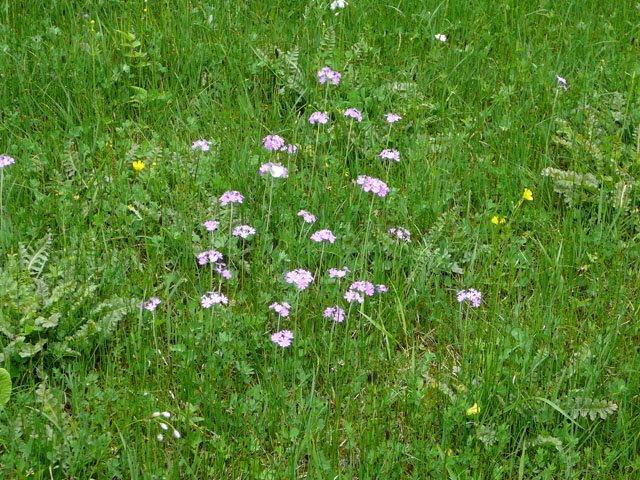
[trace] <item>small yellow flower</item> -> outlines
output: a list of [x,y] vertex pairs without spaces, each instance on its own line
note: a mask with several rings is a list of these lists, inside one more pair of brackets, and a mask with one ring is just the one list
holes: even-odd
[[466,390],[466,386],[464,384],[460,383],[458,386],[458,390],[461,391],[461,392]]
[[135,161],[132,163],[132,167],[137,171],[140,171],[144,169],[146,165],[145,164],[143,161]]
[[468,409],[467,408],[466,414],[470,416],[479,414],[481,410],[477,403],[474,403],[474,405]]
[[533,195],[532,190],[528,189],[530,188],[525,188],[522,197],[523,199],[529,201],[533,201]]
[[505,218],[498,215],[496,215],[492,217],[491,222],[492,223],[496,225],[504,224],[506,223],[506,219]]

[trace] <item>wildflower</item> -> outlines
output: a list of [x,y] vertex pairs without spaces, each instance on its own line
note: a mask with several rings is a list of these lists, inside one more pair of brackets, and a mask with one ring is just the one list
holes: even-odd
[[206,309],[207,309],[214,305],[218,304],[222,304],[227,305],[228,303],[228,298],[224,295],[218,292],[211,291],[201,297],[201,306]]
[[376,292],[379,293],[385,293],[388,291],[388,287],[386,285],[382,284],[377,284],[376,287]]
[[285,281],[290,284],[295,284],[299,290],[303,290],[307,288],[310,283],[314,280],[314,278],[311,273],[305,270],[301,269],[297,269],[292,271],[285,274]]
[[346,274],[351,272],[349,268],[345,266],[341,269],[333,268],[328,269],[329,277],[332,278],[343,278],[347,275]]
[[171,417],[171,413],[167,411],[159,412],[157,411],[152,414],[153,419],[154,418],[161,416],[162,416],[165,418],[169,418]]
[[435,37],[435,39],[440,41],[442,42],[446,42],[447,40],[447,36],[443,34],[436,34]]
[[181,438],[181,434],[175,429],[174,428],[172,433],[174,437],[174,438],[179,439]]
[[353,301],[360,303],[360,304],[364,303],[364,298],[361,294],[357,292],[352,290],[348,290],[344,295],[344,299],[350,303],[355,302]]
[[134,170],[139,171],[143,170],[145,167],[146,166],[144,162],[136,160],[132,162],[132,166]]
[[281,316],[283,317],[287,317],[290,313],[291,305],[286,302],[278,303],[276,302],[269,306],[268,308],[273,310]]
[[531,190],[528,188],[524,188],[523,194],[522,197],[525,200],[529,201],[533,201],[533,195],[532,190]]
[[193,143],[191,147],[194,150],[199,148],[200,150],[204,152],[210,150],[210,146],[212,142],[202,139],[194,142]]
[[209,250],[201,253],[197,255],[199,265],[205,265],[208,263],[212,263],[216,264],[223,259],[223,254],[215,250]]
[[560,86],[566,90],[568,90],[567,82],[566,79],[557,75],[556,74],[556,79],[559,85]]
[[324,312],[323,317],[332,319],[336,322],[340,323],[344,321],[345,317],[345,310],[338,306],[330,307],[326,308]]
[[374,285],[370,282],[366,281],[354,281],[348,289],[352,291],[356,291],[364,293],[368,296],[373,296],[375,289]]
[[263,144],[266,149],[271,151],[275,151],[279,150],[285,146],[285,140],[281,137],[277,135],[269,135],[263,138]]
[[163,430],[167,431],[169,427],[168,426],[168,425],[162,422],[160,423],[159,424],[160,428]]
[[324,229],[322,230],[316,231],[315,233],[311,235],[310,239],[316,242],[328,241],[332,244],[334,243],[336,239],[335,235],[330,231],[332,230]]
[[3,168],[10,165],[15,163],[15,159],[12,157],[5,155],[0,155],[0,168]]
[[283,330],[278,332],[271,335],[271,340],[278,345],[283,348],[290,346],[295,335],[289,330]]
[[156,436],[158,442],[162,442],[164,439],[164,435],[162,434],[158,434],[157,437]]
[[386,115],[385,113],[386,121],[389,123],[394,123],[402,119],[403,118],[399,115],[394,113],[387,113]]
[[145,309],[151,312],[154,312],[161,302],[162,304],[161,300],[156,297],[151,297],[146,301],[141,304],[141,309]]
[[284,168],[281,163],[275,163],[269,162],[262,165],[259,170],[259,173],[261,177],[268,173],[275,178],[286,178],[288,175],[288,170],[285,166]]
[[298,216],[302,216],[305,223],[314,223],[316,220],[316,216],[305,210],[301,210],[298,212]]
[[296,145],[290,144],[288,144],[280,148],[280,151],[286,152],[292,155],[293,154],[294,154],[297,152],[298,148]]
[[[327,65],[321,69],[317,73],[320,84],[325,84],[329,80],[332,84],[337,85],[340,83],[341,77],[342,75],[338,72],[332,70]],[[327,122],[322,122],[325,123]]]
[[393,160],[397,162],[400,162],[400,154],[398,150],[390,149],[384,149],[379,155],[381,158],[386,159]]
[[387,234],[388,233],[393,236],[394,236],[399,240],[401,240],[407,243],[411,243],[411,234],[409,230],[405,228],[398,226],[388,230]]
[[477,403],[474,403],[473,406],[466,410],[466,413],[468,416],[477,415],[479,414],[481,410]]
[[505,224],[506,223],[506,219],[505,218],[498,215],[494,215],[491,220],[491,224],[492,223],[495,225]]
[[378,179],[363,175],[359,175],[357,181],[358,184],[362,186],[363,191],[367,192],[371,192],[381,197],[386,196],[389,192],[389,188],[386,183]]
[[474,289],[470,289],[468,290],[460,290],[457,294],[457,301],[461,303],[465,301],[465,300],[469,300],[474,308],[480,307],[482,296],[481,292]]
[[309,119],[309,123],[313,125],[316,123],[325,124],[328,122],[329,118],[328,114],[325,112],[321,112],[317,111],[313,113],[312,113]]
[[338,8],[345,8],[347,4],[345,0],[334,0],[330,5],[331,10],[335,10]]
[[209,220],[205,222],[201,224],[201,225],[205,227],[207,231],[212,232],[216,231],[218,228],[220,224],[220,222],[215,220]]
[[219,201],[222,206],[226,206],[229,203],[243,203],[244,197],[240,192],[236,191],[227,191],[220,197]]
[[344,116],[352,118],[360,122],[362,121],[362,115],[360,111],[354,108],[349,108],[344,112]]
[[255,228],[252,227],[248,225],[243,225],[235,227],[232,233],[233,236],[240,237],[244,239],[248,238],[250,235],[254,235],[256,232]]

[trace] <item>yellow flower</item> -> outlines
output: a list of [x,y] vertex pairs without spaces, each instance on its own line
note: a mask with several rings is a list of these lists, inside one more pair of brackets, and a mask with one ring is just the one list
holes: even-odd
[[140,171],[144,169],[146,165],[145,164],[143,161],[135,161],[132,163],[132,167],[137,171]]
[[529,201],[533,201],[533,195],[532,190],[528,189],[530,188],[525,188],[522,197],[523,199]]
[[467,408],[466,414],[470,416],[479,414],[481,410],[477,403],[474,403],[474,405],[468,409]]
[[505,218],[498,215],[496,215],[492,217],[491,222],[492,223],[496,225],[503,224],[507,223]]

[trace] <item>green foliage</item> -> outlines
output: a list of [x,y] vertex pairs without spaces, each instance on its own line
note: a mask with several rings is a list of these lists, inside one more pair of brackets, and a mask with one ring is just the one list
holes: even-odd
[[0,368],[0,410],[2,410],[8,402],[10,398],[12,390],[12,384],[11,377],[8,371],[3,368]]

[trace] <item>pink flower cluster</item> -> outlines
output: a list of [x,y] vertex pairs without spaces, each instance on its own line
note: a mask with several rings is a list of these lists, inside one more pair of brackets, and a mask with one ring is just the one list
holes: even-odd
[[367,296],[373,296],[375,292],[384,293],[388,291],[388,288],[383,284],[379,284],[375,286],[371,282],[365,281],[356,281],[351,284],[347,292],[345,293],[344,298],[350,303],[354,302],[363,303],[365,298],[363,294]]
[[199,149],[204,152],[210,150],[210,146],[212,142],[202,139],[194,142],[191,147],[193,150],[198,149]]
[[285,281],[290,284],[295,284],[299,290],[305,290],[308,286],[314,279],[311,273],[305,270],[301,269],[297,269],[292,271],[285,274]]
[[469,289],[467,290],[460,290],[457,294],[457,301],[461,303],[467,300],[471,302],[473,308],[477,308],[481,305],[482,293],[474,289]]
[[364,175],[359,175],[357,179],[357,184],[362,185],[363,191],[367,192],[371,192],[381,197],[385,197],[389,192],[389,188],[386,183],[381,180],[371,177]]
[[288,169],[278,162],[278,163],[269,162],[262,165],[259,170],[259,174],[261,177],[268,173],[275,178],[284,178],[288,177]]
[[286,152],[292,154],[296,153],[298,147],[292,144],[286,144],[285,140],[281,137],[277,135],[269,135],[264,137],[262,141],[265,148],[270,151],[281,151]]
[[338,306],[330,307],[326,308],[324,312],[323,317],[330,318],[336,322],[340,323],[344,321],[345,317],[345,310]]
[[214,264],[214,270],[222,276],[223,278],[228,279],[232,278],[231,271],[225,268],[226,264],[220,260],[223,260],[223,255],[219,252],[215,250],[209,250],[201,253],[197,255],[199,265]]
[[5,155],[0,155],[0,168],[3,168],[10,165],[15,163],[15,159],[12,157]]
[[283,348],[290,346],[295,335],[289,330],[282,330],[271,335],[271,340],[278,345]]
[[388,113],[384,115],[388,123],[394,123],[402,119],[403,118],[399,115],[394,113]]
[[336,239],[335,235],[330,231],[332,230],[324,229],[322,230],[316,231],[315,233],[311,235],[310,239],[316,242],[328,241],[332,244],[334,243]]
[[388,233],[393,236],[394,236],[399,240],[403,241],[407,243],[411,243],[411,234],[409,230],[403,227],[398,226],[388,230]]
[[205,222],[201,224],[201,225],[205,227],[207,231],[212,232],[216,231],[218,228],[220,224],[220,222],[215,220],[209,220]]
[[349,108],[344,112],[344,116],[352,118],[360,122],[362,121],[362,113],[358,110],[354,108]]
[[234,228],[232,235],[238,237],[245,239],[252,235],[256,233],[256,229],[248,225],[242,225]]
[[317,111],[313,113],[312,113],[310,117],[309,118],[309,123],[313,125],[317,123],[321,124],[325,125],[324,124],[328,123],[329,117],[327,113],[325,112],[321,112]]
[[298,212],[298,216],[302,216],[305,223],[314,223],[316,220],[316,216],[305,210],[301,210]]
[[151,297],[146,301],[141,304],[141,309],[145,309],[151,312],[154,312],[161,302],[162,304],[161,300],[156,297]]
[[201,306],[206,309],[207,309],[214,305],[218,304],[222,304],[227,305],[228,303],[228,298],[224,295],[218,292],[211,291],[201,297]]
[[380,157],[384,159],[393,160],[397,162],[400,162],[400,154],[398,150],[390,149],[384,149],[379,155]]
[[346,274],[351,272],[351,271],[348,267],[344,266],[342,269],[332,268],[329,269],[328,272],[330,278],[343,278],[347,275]]
[[291,306],[290,304],[286,302],[278,303],[276,302],[269,306],[268,308],[273,310],[277,313],[282,317],[286,317],[288,316],[290,312]]
[[220,197],[219,201],[222,206],[226,206],[229,203],[243,203],[244,197],[240,192],[236,191],[227,191]]
[[335,85],[339,84],[342,76],[339,72],[333,71],[330,67],[326,66],[321,69],[317,73],[320,84],[324,84],[328,81]]

